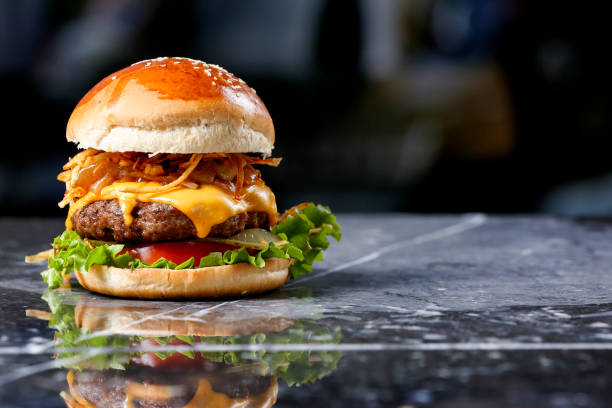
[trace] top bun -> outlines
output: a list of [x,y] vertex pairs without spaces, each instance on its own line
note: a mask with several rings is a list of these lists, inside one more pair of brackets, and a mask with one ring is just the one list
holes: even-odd
[[159,58],[139,62],[109,75],[92,88],[81,100],[73,111],[67,126],[67,139],[78,144],[80,148],[93,148],[110,152],[183,153],[261,153],[268,156],[273,148],[275,135],[272,120],[265,106],[253,89],[240,79],[218,66],[186,58]]

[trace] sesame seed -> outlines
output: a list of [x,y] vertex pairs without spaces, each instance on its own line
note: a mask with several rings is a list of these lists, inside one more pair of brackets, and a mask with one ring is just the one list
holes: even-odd
[[215,86],[216,86],[216,82],[214,81],[212,81],[212,85]]
[[113,75],[111,79],[114,80],[116,79],[116,75]]
[[166,64],[160,64],[160,67],[166,67]]
[[159,58],[152,59],[148,59],[133,63],[133,64],[130,65],[132,66],[146,62],[147,62],[146,66],[148,66],[150,65],[149,61],[150,62],[162,61],[168,59],[168,57],[157,57]]
[[180,61],[176,61],[172,62],[176,65],[176,64],[180,64],[182,62]]
[[228,72],[225,69],[215,64],[208,64],[212,67],[221,72]]
[[153,64],[150,62],[148,62],[144,65],[147,67],[151,66]]

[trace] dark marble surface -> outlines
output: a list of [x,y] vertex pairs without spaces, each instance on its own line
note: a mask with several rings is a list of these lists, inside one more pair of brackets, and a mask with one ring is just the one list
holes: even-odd
[[332,245],[311,275],[286,284],[283,289],[260,297],[193,302],[149,302],[111,299],[81,290],[45,292],[40,274],[45,265],[25,265],[24,256],[47,248],[48,242],[63,229],[61,220],[0,220],[0,252],[3,266],[0,284],[0,406],[64,406],[60,393],[121,406],[159,403],[162,394],[175,406],[183,406],[197,394],[214,406],[246,405],[248,395],[253,406],[299,406],[576,407],[610,406],[612,390],[612,223],[547,217],[495,217],[476,214],[460,216],[347,215],[338,217],[345,233],[341,243]]

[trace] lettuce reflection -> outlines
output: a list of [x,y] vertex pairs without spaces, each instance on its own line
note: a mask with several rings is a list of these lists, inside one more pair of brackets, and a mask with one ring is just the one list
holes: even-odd
[[[289,297],[279,294],[262,298],[217,302],[153,302],[112,299],[87,293],[64,290],[47,291],[43,296],[51,311],[45,315],[55,332],[55,358],[58,366],[67,369],[68,390],[60,394],[69,407],[159,407],[163,406],[268,407],[276,402],[280,379],[289,386],[300,386],[320,380],[335,370],[343,353],[332,348],[341,340],[341,328],[329,328],[319,322],[323,311],[309,296]],[[32,313],[40,317],[45,313]]]

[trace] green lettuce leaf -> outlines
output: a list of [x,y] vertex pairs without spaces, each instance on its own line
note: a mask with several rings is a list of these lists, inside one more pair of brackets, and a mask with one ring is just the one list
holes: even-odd
[[[75,231],[67,230],[53,240],[54,256],[48,260],[48,269],[40,273],[49,288],[56,288],[61,285],[64,277],[69,277],[73,269],[85,274],[92,265],[104,265],[125,268],[138,268],[149,267],[173,269],[177,269],[177,265],[171,261],[161,258],[151,265],[134,258],[127,253],[119,254],[125,246],[121,244],[111,244],[99,241],[91,241],[87,244]],[[188,261],[178,266],[189,266]]]
[[[222,266],[245,262],[259,268],[265,267],[265,259],[275,258],[293,259],[294,261],[290,269],[290,277],[294,279],[303,274],[312,272],[312,263],[323,259],[322,252],[330,245],[327,239],[329,235],[339,241],[341,228],[328,207],[310,203],[305,208],[292,210],[292,214],[272,228],[272,232],[282,239],[281,243],[270,243],[252,256],[244,247],[222,253],[214,252],[201,259],[197,267]],[[69,277],[73,269],[85,274],[92,265],[103,265],[124,268],[141,268],[190,269],[196,267],[194,258],[192,258],[178,265],[162,257],[151,265],[134,258],[127,252],[120,254],[125,245],[91,240],[87,243],[75,231],[67,230],[53,240],[54,257],[49,259],[48,268],[41,274],[50,289],[60,287],[64,277]]]
[[312,264],[323,259],[322,251],[328,248],[329,244],[327,239],[329,235],[339,242],[341,238],[341,227],[337,222],[335,216],[328,207],[309,203],[304,209],[295,209],[293,215],[287,216],[285,220],[275,225],[271,230],[275,234],[289,242],[293,249],[297,249],[302,253],[303,259],[293,257],[294,262],[290,269],[292,279],[296,279],[299,275],[311,273],[312,269]]

